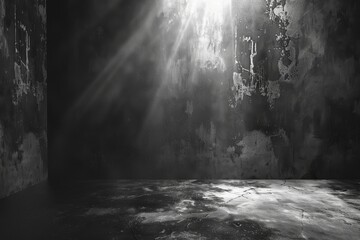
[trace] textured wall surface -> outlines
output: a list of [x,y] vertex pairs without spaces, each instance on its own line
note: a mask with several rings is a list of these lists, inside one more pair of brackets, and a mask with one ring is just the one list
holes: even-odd
[[58,65],[66,69],[57,80],[63,84],[52,89],[51,125],[53,142],[50,153],[54,160],[51,167],[56,175],[66,173],[75,177],[119,177],[258,178],[360,178],[360,75],[359,64],[360,44],[358,31],[360,6],[358,1],[262,0],[200,1],[118,1],[108,0],[102,2],[90,1],[85,5],[80,1],[72,1],[68,5],[66,19],[72,24],[56,23],[58,27],[67,25],[69,39],[58,41]]
[[46,5],[45,0],[36,0],[26,1],[0,0],[0,198],[23,189],[47,178],[47,154],[46,97],[47,80],[46,61]]

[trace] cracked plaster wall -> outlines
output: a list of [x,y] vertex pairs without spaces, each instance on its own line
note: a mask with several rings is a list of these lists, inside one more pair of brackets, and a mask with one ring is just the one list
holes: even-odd
[[0,198],[6,196],[47,179],[47,142],[46,101],[47,76],[46,49],[46,0],[17,1],[9,0],[0,0]]

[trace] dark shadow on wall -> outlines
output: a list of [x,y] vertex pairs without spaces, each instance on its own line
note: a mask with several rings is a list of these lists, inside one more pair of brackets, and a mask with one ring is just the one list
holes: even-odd
[[[50,175],[54,180],[110,178],[359,178],[360,156],[360,82],[358,69],[360,49],[357,12],[360,8],[358,1],[277,1],[233,1],[231,10],[219,8],[219,18],[210,18],[204,10],[212,11],[211,3],[198,8],[197,17],[188,17],[185,5],[160,5],[166,1],[95,0],[91,1],[53,1],[49,6],[49,137]],[[188,19],[189,25],[184,24],[184,19]]]

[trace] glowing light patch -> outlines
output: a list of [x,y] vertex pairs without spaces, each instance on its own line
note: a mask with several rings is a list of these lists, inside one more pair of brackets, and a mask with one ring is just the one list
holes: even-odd
[[[223,31],[227,17],[231,11],[231,0],[163,0],[163,5],[162,12],[168,20],[166,22],[170,25],[175,22],[176,19],[180,19],[180,25],[174,44],[171,56],[168,60],[169,65],[175,61],[176,54],[182,44],[189,44],[191,55],[191,62],[193,66],[197,66],[204,70],[210,70],[225,71],[226,67],[222,55],[223,48],[221,46],[223,39]],[[185,37],[188,32],[192,34],[188,42],[185,42]],[[169,25],[165,28],[169,29]]]

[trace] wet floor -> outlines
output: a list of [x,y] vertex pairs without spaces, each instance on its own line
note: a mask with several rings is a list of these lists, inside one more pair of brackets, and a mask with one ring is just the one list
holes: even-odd
[[209,181],[187,180],[189,181],[97,181],[76,183],[66,187],[50,187],[46,182],[0,201],[0,239],[107,239],[111,240],[124,239],[202,239],[238,239],[242,240],[293,239],[312,239],[316,240],[327,239],[360,239],[360,181],[260,181],[223,180]]

